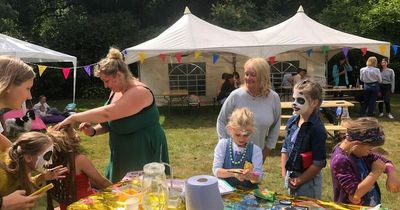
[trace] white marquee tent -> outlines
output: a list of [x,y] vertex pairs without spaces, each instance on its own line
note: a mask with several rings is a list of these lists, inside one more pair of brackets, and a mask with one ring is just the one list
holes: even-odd
[[33,44],[2,34],[0,34],[0,55],[9,55],[17,57],[24,61],[29,62],[72,62],[73,66],[73,102],[75,102],[76,84],[76,77],[77,57],[73,56],[62,53],[49,49]]
[[[237,64],[240,68],[247,57],[265,57],[276,56],[276,61],[299,61],[299,67],[306,68],[310,74],[322,78],[326,78],[326,61],[344,48],[366,48],[370,51],[390,57],[390,43],[365,38],[342,32],[323,25],[308,17],[300,6],[296,14],[287,20],[279,24],[259,31],[241,32],[229,30],[213,25],[195,16],[186,8],[183,16],[175,23],[158,36],[141,44],[125,49],[126,63],[130,64],[140,60],[140,55],[146,58],[140,69],[140,77],[149,84],[154,84],[156,91],[164,91],[169,89],[167,67],[157,56],[161,54],[167,54],[172,55],[179,52],[189,56],[185,57],[181,62],[207,62],[207,74],[214,74],[211,76],[207,75],[208,84],[213,85],[223,72],[232,71],[227,67],[220,66],[230,63],[212,63],[205,59],[205,55],[199,60],[192,56],[193,52],[198,51],[211,55],[215,52],[225,54],[233,53],[239,55]],[[328,46],[329,50],[326,56],[322,51],[322,46]],[[311,57],[306,54],[308,49],[312,49]],[[206,94],[211,97],[214,93]],[[206,90],[214,92],[212,88]],[[211,72],[217,70],[218,74]]]

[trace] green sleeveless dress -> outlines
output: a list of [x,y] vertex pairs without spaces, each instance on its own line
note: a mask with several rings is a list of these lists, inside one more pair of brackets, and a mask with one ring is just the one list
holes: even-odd
[[[162,162],[169,163],[168,150],[166,138],[164,131],[159,122],[159,112],[153,95],[153,103],[136,114],[116,120],[102,123],[102,126],[108,127],[109,131],[110,160],[105,174],[107,179],[111,180],[114,183],[119,181],[124,177],[126,173],[132,171],[143,170],[144,165],[151,162]],[[110,103],[114,95],[112,95],[106,104]]]

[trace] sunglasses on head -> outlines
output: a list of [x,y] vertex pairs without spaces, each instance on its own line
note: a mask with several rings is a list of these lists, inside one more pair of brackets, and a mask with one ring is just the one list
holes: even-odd
[[253,131],[242,131],[239,133],[235,133],[235,136],[238,137],[247,137],[251,136],[252,132]]

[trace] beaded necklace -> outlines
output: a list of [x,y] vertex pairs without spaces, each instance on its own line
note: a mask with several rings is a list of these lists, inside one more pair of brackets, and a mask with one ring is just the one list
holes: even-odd
[[246,144],[246,146],[242,154],[240,159],[238,161],[234,161],[233,152],[233,141],[232,138],[229,142],[229,148],[230,160],[232,164],[237,165],[243,162],[245,158],[247,150],[247,145],[249,144]]

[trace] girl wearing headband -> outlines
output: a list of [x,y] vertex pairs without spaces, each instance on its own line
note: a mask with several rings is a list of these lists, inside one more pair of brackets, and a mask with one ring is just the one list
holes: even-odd
[[387,173],[387,190],[391,192],[400,192],[400,180],[392,162],[377,153],[372,152],[373,148],[384,144],[385,136],[381,127],[375,118],[368,117],[365,117],[354,120],[343,121],[342,125],[347,128],[346,138],[334,148],[331,161],[331,168],[334,196],[334,201],[349,204],[355,204],[367,206],[375,206],[381,203],[381,195],[377,180],[383,173]]

